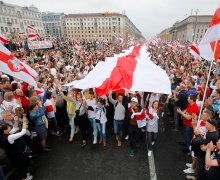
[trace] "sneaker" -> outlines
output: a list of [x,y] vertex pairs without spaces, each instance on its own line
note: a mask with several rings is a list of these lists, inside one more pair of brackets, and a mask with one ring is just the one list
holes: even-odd
[[133,157],[134,157],[134,149],[131,149],[130,152],[130,156]]
[[128,140],[129,138],[128,134],[125,138],[125,140]]
[[58,136],[58,137],[62,135],[62,132],[61,134],[58,130],[54,135]]
[[196,180],[196,177],[195,176],[187,175],[186,178],[192,180]]
[[100,139],[99,144],[103,143],[102,142],[102,139]]
[[172,129],[173,132],[179,132],[179,129],[177,128]]
[[46,145],[46,148],[51,149],[51,145],[50,147],[47,143]]
[[116,141],[118,141],[118,135],[116,135]]
[[121,141],[118,141],[118,147],[121,147],[122,144]]
[[69,142],[73,142],[73,137],[70,137]]
[[94,137],[93,144],[97,144],[97,137]]
[[152,143],[152,147],[155,143],[155,142],[154,140]]
[[74,134],[78,134],[80,130],[78,129],[76,130],[75,130]]
[[53,150],[51,149],[46,148],[42,150],[45,152],[51,152]]
[[150,157],[152,153],[153,152],[149,150],[148,153],[149,158]]
[[86,142],[82,142],[81,148],[84,148],[86,146]]
[[190,163],[186,163],[186,165],[188,168],[192,168],[192,164]]
[[103,145],[105,148],[107,144],[106,145],[106,141],[105,142],[104,140]]
[[136,146],[139,147],[140,147],[140,143],[138,142],[136,142]]
[[26,179],[22,179],[25,180],[32,180],[33,178],[33,176],[28,173],[27,172],[27,176]]
[[195,173],[195,170],[191,168],[189,168],[182,171],[187,174],[191,174]]

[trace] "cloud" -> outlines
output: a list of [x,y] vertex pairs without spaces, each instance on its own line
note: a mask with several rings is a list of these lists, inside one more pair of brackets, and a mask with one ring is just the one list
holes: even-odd
[[[125,9],[126,14],[129,18],[136,26],[142,33],[147,39],[159,33],[166,28],[171,27],[176,20],[182,20],[187,17],[183,15],[187,14],[190,15],[193,8],[193,15],[196,8],[200,10],[199,14],[208,15],[213,15],[219,3],[219,0],[185,0],[183,1],[177,0],[128,0],[67,0],[38,0],[34,1],[34,5],[42,12],[48,11],[55,12],[62,12],[66,14],[77,13],[86,13],[103,12],[107,11],[123,13],[121,12]],[[22,6],[30,6],[33,1],[25,0],[7,0],[7,3],[16,4]]]

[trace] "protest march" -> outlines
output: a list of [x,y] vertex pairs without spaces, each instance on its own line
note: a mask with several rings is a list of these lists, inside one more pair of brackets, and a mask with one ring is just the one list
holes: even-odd
[[[185,167],[181,171],[187,179],[201,179],[220,180],[220,70],[219,25],[220,19],[218,7],[205,33],[200,42],[194,42],[177,39],[172,41],[164,40],[159,36],[155,36],[150,39],[136,38],[129,35],[123,38],[121,34],[111,34],[114,38],[110,40],[95,38],[88,40],[81,38],[44,37],[32,26],[28,24],[26,28],[34,31],[25,35],[21,32],[19,36],[14,36],[8,32],[0,32],[0,146],[17,173],[17,177],[27,180],[35,179],[33,170],[39,157],[36,151],[45,154],[52,154],[55,150],[50,144],[50,140],[59,143],[60,139],[78,147],[77,155],[92,147],[100,147],[103,152],[108,148],[117,147],[132,160],[140,153],[140,148],[144,147],[146,156],[152,161],[157,142],[165,131],[169,131],[174,137],[183,132],[183,138],[178,140],[177,146],[182,148],[181,152],[189,157],[184,163]],[[0,179],[6,179],[5,170],[0,162]],[[43,179],[52,179],[56,177],[44,177]],[[40,174],[41,170],[39,167],[36,171]],[[80,140],[80,145],[76,140]],[[109,142],[114,140],[114,144]]]

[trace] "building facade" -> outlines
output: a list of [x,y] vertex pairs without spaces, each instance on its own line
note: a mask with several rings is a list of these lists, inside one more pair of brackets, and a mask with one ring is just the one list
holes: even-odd
[[[199,16],[192,15],[183,20],[179,22],[174,23],[172,27],[170,29],[170,40],[173,40],[171,41],[178,39],[192,42],[194,39],[194,42],[200,42],[203,37],[206,31],[213,16],[211,15],[197,15]],[[194,34],[194,30],[195,32],[195,37]]]
[[169,41],[170,39],[170,28],[166,28],[168,29],[164,29],[158,36],[163,40]]
[[71,39],[84,39],[88,40],[95,39],[101,39],[112,40],[114,39],[113,34],[115,33],[118,37],[119,33],[125,40],[129,35],[132,37],[139,38],[143,38],[141,33],[125,14],[121,14],[112,12],[107,12],[103,13],[99,13],[77,14],[70,14],[65,16],[65,37]]
[[64,24],[65,26],[64,20],[65,14],[61,13],[44,12],[43,11],[42,16],[43,24],[45,32],[45,36],[48,37],[53,37],[55,36],[60,38],[64,37]]
[[29,30],[26,28],[28,24],[29,25],[33,26],[33,27],[38,30],[36,32],[41,34],[41,36],[44,36],[44,30],[42,22],[41,13],[34,5],[32,5],[29,7],[23,7],[6,3],[2,1],[0,1],[0,32],[7,32],[11,33],[12,36],[18,36],[21,31],[25,33],[26,35],[30,32],[34,32]]

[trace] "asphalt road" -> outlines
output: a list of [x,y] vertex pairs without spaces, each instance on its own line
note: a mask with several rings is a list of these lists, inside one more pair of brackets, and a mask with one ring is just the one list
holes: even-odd
[[[69,129],[60,137],[50,136],[48,140],[53,149],[52,152],[46,153],[42,152],[39,147],[37,151],[36,163],[37,168],[34,174],[34,179],[38,180],[100,180],[150,180],[150,176],[146,144],[145,141],[145,137],[141,142],[141,147],[135,149],[135,157],[130,157],[129,152],[129,141],[122,141],[122,147],[117,147],[117,143],[113,134],[112,136],[110,129],[107,130],[107,148],[99,144],[95,145],[92,144],[92,138],[91,131],[87,142],[87,146],[83,149],[81,149],[81,134],[76,135],[73,143],[68,143],[69,135]],[[186,176],[182,170],[186,168],[185,163],[190,161],[190,157],[182,152],[182,147],[177,143],[183,139],[183,135],[182,131],[178,132],[171,132],[172,126],[169,122],[168,117],[165,117],[165,131],[158,134],[158,139],[155,144],[153,150],[157,176],[157,180],[184,180]],[[20,178],[16,171],[8,180],[16,180]]]

